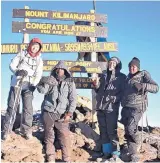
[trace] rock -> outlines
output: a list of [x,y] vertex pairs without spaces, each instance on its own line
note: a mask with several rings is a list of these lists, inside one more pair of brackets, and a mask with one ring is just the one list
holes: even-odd
[[151,133],[156,135],[159,136],[160,136],[160,127],[149,127],[151,131]]
[[157,159],[157,149],[148,144],[144,143],[143,142],[143,147],[142,151],[144,152],[140,153],[140,161],[150,161],[156,159]]
[[17,135],[14,133],[11,134],[11,139],[7,141],[2,142],[2,147],[3,161],[14,162],[44,162],[44,157],[42,153],[42,145],[38,139],[34,137],[30,140],[27,140],[20,136],[21,135]]
[[85,144],[84,137],[80,136],[82,135],[78,135],[76,134],[71,132],[70,134],[71,142],[72,140],[71,145],[72,149],[75,149],[79,147],[83,147]]
[[118,133],[119,141],[120,145],[124,144],[125,140],[124,139],[124,130],[120,128],[118,128]]
[[[157,134],[159,133],[155,134],[155,129],[154,131],[154,135],[153,132],[150,134],[146,134],[145,137],[144,142],[151,145],[153,147],[157,149],[157,158],[160,159],[160,138]],[[156,131],[157,133],[157,130]]]
[[82,122],[78,122],[77,125],[81,130],[81,133],[87,138],[91,139],[95,141],[99,140],[100,136],[88,125]]
[[76,120],[74,121],[79,122],[85,121],[83,120],[85,119],[84,115],[77,110],[75,110],[76,116]]
[[157,143],[152,144],[153,147],[157,149],[157,158],[160,159],[160,141],[155,142]]
[[160,159],[160,148],[158,149],[157,158]]
[[90,111],[87,111],[85,117],[84,118],[84,122],[87,123],[92,122],[92,115]]
[[75,131],[75,132],[77,135],[81,135],[82,133],[81,134],[81,129],[80,128],[76,128]]
[[[71,141],[72,153],[72,162],[88,162],[94,153],[101,151],[101,145],[99,133],[99,127],[97,122],[97,118],[95,110],[92,111],[91,102],[88,98],[80,97],[81,106],[75,111],[71,125],[72,130],[70,137]],[[43,142],[42,143],[44,137],[43,132],[38,131],[37,123],[33,124],[33,128],[34,134],[37,138],[34,137],[32,140],[26,140],[19,135],[12,133],[11,135],[11,139],[5,142],[2,142],[2,162],[44,162],[44,149],[42,148]],[[144,152],[140,153],[140,157],[141,161],[151,161],[155,160],[160,159],[160,128],[154,128],[150,127],[151,134],[147,133],[145,129],[143,131],[143,142],[144,142],[143,146]],[[124,145],[124,126],[118,122],[118,134],[121,147]],[[56,150],[60,148],[59,142],[55,139],[56,153],[56,159],[61,160],[62,156],[61,150]],[[102,160],[105,162],[114,162],[111,160]],[[21,118],[18,118],[18,122],[19,120]],[[4,116],[1,117],[4,118]],[[123,152],[126,153],[128,152]]]
[[155,144],[159,142],[160,142],[160,137],[154,134],[149,134],[145,133],[143,134],[144,140],[145,143],[149,143],[150,145]]
[[77,148],[76,150],[73,150],[72,155],[72,162],[79,162],[77,163],[82,162],[89,162],[90,154],[85,150],[81,148]]
[[77,95],[77,97],[78,105],[82,105],[82,106],[87,108],[87,110],[92,110],[92,104],[91,100],[86,97],[81,96]]
[[85,147],[90,150],[94,150],[94,149],[96,145],[95,141],[91,139],[85,139]]

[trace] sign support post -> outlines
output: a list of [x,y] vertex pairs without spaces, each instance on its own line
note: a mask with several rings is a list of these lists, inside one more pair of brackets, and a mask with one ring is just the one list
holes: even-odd
[[[24,33],[23,36],[22,44],[23,43],[27,43],[28,45],[29,41],[29,34],[28,33]],[[23,115],[22,117],[23,113],[23,107],[21,110],[21,116],[20,129],[21,130],[22,123]],[[24,18],[24,22],[29,22],[29,19],[28,18]],[[20,115],[20,105],[19,105],[17,110]],[[26,9],[29,9],[29,7],[27,6],[23,7]]]
[[[96,93],[94,89],[92,89],[92,129],[94,126],[94,119],[96,118],[93,118],[97,115],[95,115],[96,107]],[[91,55],[91,60],[92,62],[96,62],[97,60],[97,53],[96,52],[92,52]],[[96,38],[94,37],[89,38],[91,39],[91,42],[96,42]],[[92,76],[93,79],[97,77],[97,74],[95,73],[93,73]],[[95,13],[95,10],[90,10],[90,13]],[[95,26],[95,25],[94,21],[93,24],[91,21],[91,26]]]
[[[23,38],[23,43],[29,43],[29,34],[28,33],[24,33]],[[29,22],[29,19],[28,18],[24,18],[24,22]],[[25,6],[25,9],[29,9],[29,7],[27,6]]]

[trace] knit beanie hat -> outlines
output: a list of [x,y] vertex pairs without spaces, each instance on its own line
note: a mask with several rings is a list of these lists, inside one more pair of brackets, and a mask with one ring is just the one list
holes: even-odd
[[134,57],[130,62],[128,66],[131,67],[133,65],[137,66],[140,70],[140,60],[138,58]]

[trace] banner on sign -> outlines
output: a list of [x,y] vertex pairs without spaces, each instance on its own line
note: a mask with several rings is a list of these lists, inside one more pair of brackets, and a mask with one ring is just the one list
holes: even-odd
[[[99,52],[114,52],[118,51],[118,48],[117,43],[111,42],[80,42],[76,43],[43,43],[42,52],[45,53],[55,53],[61,52],[65,53],[74,52],[94,52],[92,51]],[[18,53],[18,52],[27,48],[27,44],[13,44],[9,43],[11,44],[1,44],[1,54],[13,54]]]
[[107,23],[107,15],[99,14],[84,13],[68,12],[51,11],[41,10],[19,9],[13,9],[13,17],[16,18],[25,18],[42,19],[53,19],[64,20],[81,21],[96,22]]
[[106,27],[87,26],[81,25],[76,25],[58,24],[45,23],[29,22],[12,22],[12,32],[17,33],[22,33],[37,34],[41,34],[58,35],[70,35],[86,37],[107,37],[107,31]]
[[[105,70],[107,69],[107,62],[93,62],[87,61],[89,62],[85,61],[65,61],[65,65],[68,67],[69,71],[74,72],[80,72],[95,73],[101,73]],[[43,70],[46,71],[51,71],[54,66],[58,64],[59,61],[55,60],[44,60],[43,63]]]

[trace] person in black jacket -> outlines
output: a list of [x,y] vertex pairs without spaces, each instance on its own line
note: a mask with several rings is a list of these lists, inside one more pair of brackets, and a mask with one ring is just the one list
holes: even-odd
[[99,123],[100,135],[100,139],[102,146],[103,156],[106,157],[113,156],[117,158],[119,157],[120,153],[119,142],[117,134],[117,126],[119,111],[120,103],[123,95],[123,91],[124,87],[123,87],[126,77],[127,76],[120,72],[120,71],[122,67],[121,61],[116,57],[112,57],[109,61],[109,65],[106,73],[102,74],[102,75],[99,81],[93,81],[93,85],[95,86],[97,106],[96,106],[98,122]]
[[146,109],[147,105],[147,94],[148,92],[153,93],[157,93],[159,89],[157,83],[153,80],[148,72],[144,70],[140,72],[140,61],[138,58],[134,57],[129,64],[129,73],[125,82],[124,93],[122,104],[123,108],[121,113],[122,117],[121,121],[124,125],[125,129],[125,137],[127,141],[128,147],[128,154],[130,158],[130,161],[135,162],[137,162],[139,159],[137,152],[139,151],[140,147],[140,138],[137,128],[138,130],[138,124],[142,116]]

